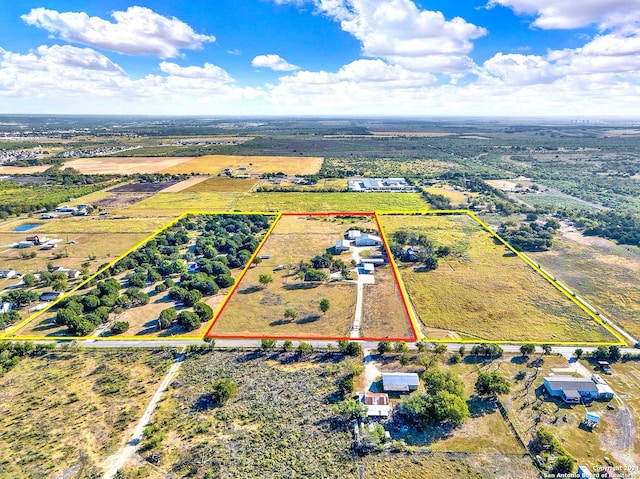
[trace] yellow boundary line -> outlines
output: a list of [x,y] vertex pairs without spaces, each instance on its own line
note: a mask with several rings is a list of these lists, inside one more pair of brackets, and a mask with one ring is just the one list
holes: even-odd
[[[45,340],[54,341],[69,340],[82,341],[86,340],[105,341],[127,341],[131,340],[140,341],[185,340],[203,340],[205,332],[199,335],[178,335],[161,337],[157,336],[127,336],[121,335],[109,337],[91,336],[63,336],[11,335],[42,315],[55,306],[61,301],[69,297],[109,268],[184,218],[191,215],[253,215],[276,216],[277,221],[282,213],[264,212],[216,212],[201,210],[184,212],[148,236],[138,242],[116,258],[108,263],[86,279],[40,310],[31,315],[16,325],[9,328],[0,336],[0,340],[6,339],[19,341],[24,340]],[[275,221],[261,242],[259,246],[266,240],[276,221]],[[255,253],[244,268],[248,268],[255,257]],[[206,323],[205,333],[210,326],[212,320]]]
[[[597,312],[578,298],[576,294],[560,283],[537,263],[516,249],[472,212],[464,209],[450,210],[392,211],[373,212],[380,226],[380,232],[386,242],[386,233],[379,218],[385,215],[408,216],[467,215],[528,265],[585,312],[591,318],[608,331],[619,342],[542,341],[538,340],[524,341],[440,338],[430,338],[423,335],[418,325],[409,297],[394,259],[390,257],[390,262],[396,274],[401,293],[404,297],[412,324],[419,339],[437,343],[462,343],[475,344],[479,343],[496,344],[574,345],[626,345],[624,338],[614,329],[600,318]],[[100,274],[137,249],[185,217],[191,215],[253,215],[275,216],[275,219],[238,278],[244,275],[283,214],[282,212],[225,212],[205,210],[191,210],[181,214],[130,248],[124,253],[101,268],[87,279],[83,281],[57,299],[0,335],[0,339],[19,340],[43,340],[56,341],[67,340],[124,341],[201,340],[230,298],[229,293],[217,308],[212,319],[206,324],[203,335],[194,336],[181,335],[161,337],[121,336],[104,337],[88,336],[77,337],[73,336],[42,336],[24,335],[10,336],[15,332],[34,320],[90,282]]]
[[512,341],[469,339],[433,338],[422,336],[422,339],[432,342],[443,343],[490,343],[497,344],[506,342],[511,344],[560,345],[574,345],[587,344],[596,346],[603,345],[626,345],[624,338],[608,324],[603,321],[595,311],[582,301],[566,287],[559,283],[552,275],[548,273],[537,263],[516,249],[472,212],[468,210],[428,210],[417,212],[401,212],[397,211],[379,213],[383,215],[395,215],[410,216],[429,215],[433,216],[440,215],[466,215],[472,219],[486,231],[499,241],[570,300],[581,308],[584,312],[612,335],[619,342],[596,342],[558,341],[542,341],[538,340],[524,341]]

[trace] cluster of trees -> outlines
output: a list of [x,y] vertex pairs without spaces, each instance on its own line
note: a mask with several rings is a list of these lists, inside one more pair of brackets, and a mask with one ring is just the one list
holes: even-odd
[[327,253],[313,257],[309,262],[301,261],[298,264],[296,268],[296,276],[305,281],[326,281],[329,277],[325,270],[328,269],[331,273],[340,272],[343,278],[349,278],[350,266],[342,260]]
[[554,219],[550,219],[544,224],[533,222],[516,226],[512,223],[503,223],[500,228],[500,233],[505,240],[520,251],[545,251],[552,247],[554,234],[559,227],[558,221]]
[[493,372],[479,372],[475,385],[475,390],[478,395],[483,396],[490,396],[494,397],[499,394],[507,394],[510,390],[510,382],[504,377],[495,371]]
[[172,307],[164,309],[160,314],[158,320],[158,329],[162,330],[170,328],[173,325],[174,321],[186,331],[192,331],[198,329],[202,323],[207,321],[213,318],[213,310],[209,305],[201,301],[198,301],[193,304],[193,311],[184,310],[178,313],[176,309]]
[[[444,257],[451,255],[455,251],[452,247],[445,245],[437,245],[423,232],[417,232],[401,229],[393,233],[389,247],[391,252],[395,259],[406,262],[419,263],[423,265],[424,270],[430,271],[438,268],[438,259]],[[411,248],[406,248],[407,244]]]
[[427,427],[437,423],[445,423],[455,427],[460,426],[470,414],[464,395],[464,384],[459,378],[454,376],[449,372],[444,372],[438,369],[424,371],[422,378],[425,388],[425,394],[413,393],[402,401],[399,411],[409,422],[419,429]]
[[14,367],[23,357],[32,356],[37,356],[43,354],[48,351],[55,348],[55,343],[42,343],[34,344],[30,342],[14,342],[2,341],[0,344],[0,376]]
[[[114,278],[110,278],[104,281],[99,281],[94,288],[84,295],[67,298],[59,303],[55,320],[57,324],[66,326],[71,334],[78,336],[85,336],[89,334],[99,325],[107,322],[111,312],[117,313],[125,309],[148,304],[150,297],[140,287],[130,286],[120,295],[121,286],[119,281]],[[115,328],[114,333],[123,332],[128,329],[128,325],[121,324]]]
[[592,357],[598,360],[607,360],[613,362],[617,362],[622,358],[622,354],[619,346],[606,346],[602,345],[597,347],[597,349],[592,352]]
[[564,449],[553,433],[541,425],[536,431],[536,435],[533,444],[534,452],[539,453],[548,459],[551,453],[555,455],[555,459],[553,463],[548,466],[553,474],[567,474],[573,472],[576,462],[574,458]]
[[489,357],[490,359],[497,358],[502,356],[504,351],[498,344],[494,344],[480,343],[482,344],[475,345],[470,349],[470,354],[476,357]]
[[607,211],[586,211],[576,215],[575,221],[577,226],[584,228],[584,235],[596,235],[605,238],[615,240],[621,244],[627,244],[640,246],[640,214],[632,212],[609,210]]

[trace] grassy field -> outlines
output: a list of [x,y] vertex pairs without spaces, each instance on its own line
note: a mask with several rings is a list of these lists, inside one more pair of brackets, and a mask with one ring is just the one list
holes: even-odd
[[368,212],[379,211],[412,211],[429,209],[428,205],[419,194],[409,193],[258,193],[243,196],[235,207],[243,211],[261,210],[291,212],[319,212],[324,211],[353,212],[364,211]]
[[376,267],[375,278],[375,284],[364,286],[363,315],[361,333],[362,337],[412,337],[413,333],[399,288],[390,265]]
[[83,158],[64,162],[64,167],[68,168],[72,168],[84,174],[125,174],[148,173],[157,173],[170,168],[178,168],[180,164],[191,161],[193,158],[185,157],[98,157],[94,158]]
[[225,211],[248,211],[315,212],[340,212],[407,211],[426,210],[430,208],[418,193],[352,193],[286,192],[245,193],[231,192],[187,192],[174,193],[159,193],[117,213],[135,215],[142,211],[151,216],[157,211],[164,215],[190,210]]
[[[215,477],[228,478],[261,477],[281,478],[298,477],[357,477],[355,463],[349,452],[351,437],[349,431],[335,428],[333,413],[325,398],[335,391],[335,381],[346,370],[340,361],[322,361],[318,355],[311,362],[289,364],[276,360],[266,360],[265,356],[251,352],[215,352],[186,360],[176,380],[178,387],[170,388],[153,417],[147,435],[136,455],[123,469],[124,477],[164,478],[171,474],[184,478],[191,471],[192,477]],[[215,381],[225,377],[239,384],[238,394],[224,406],[209,405],[207,401]],[[142,459],[154,453],[159,454],[161,459],[157,466],[151,466]]]
[[321,178],[314,185],[297,184],[287,179],[280,180],[276,185],[268,180],[262,180],[260,183],[258,188],[262,191],[279,191],[284,189],[288,190],[292,189],[296,191],[306,191],[310,192],[319,190],[326,191],[333,191],[337,192],[342,191],[347,191],[348,181],[346,178]]
[[412,264],[401,264],[399,269],[411,300],[422,323],[428,327],[441,329],[444,337],[531,341],[573,341],[578,342],[611,341],[616,339],[519,258],[508,252],[504,246],[496,243],[488,233],[467,216],[381,216],[381,223],[388,237],[401,228],[423,232],[438,245],[448,245],[459,251],[458,257],[441,258],[437,270],[429,272],[416,272]]
[[0,231],[9,231],[19,225],[29,223],[40,223],[43,225],[38,228],[25,232],[20,236],[31,236],[35,234],[41,236],[45,235],[49,237],[53,235],[66,234],[88,234],[92,233],[97,234],[140,233],[151,233],[159,229],[167,223],[166,218],[148,217],[143,220],[139,218],[129,218],[121,215],[101,216],[75,216],[63,217],[47,220],[41,220],[25,219],[18,222],[13,222],[9,225],[0,225]]
[[167,352],[143,350],[94,351],[52,352],[43,357],[22,359],[16,367],[0,378],[2,397],[0,404],[0,476],[30,479],[49,477],[100,477],[102,463],[128,437],[171,361],[173,356]]
[[252,189],[259,181],[255,179],[245,178],[231,178],[224,176],[219,177],[212,177],[183,190],[181,191],[188,192],[246,192]]
[[221,172],[227,167],[235,173],[242,174],[257,174],[282,172],[289,175],[304,175],[317,173],[322,165],[323,158],[319,157],[268,156],[246,156],[224,155],[205,155],[183,163],[167,167],[161,172],[166,173],[185,173],[216,174]]
[[533,258],[558,277],[592,305],[602,311],[605,315],[624,328],[635,337],[640,337],[640,249],[629,246],[618,245],[611,241],[595,237],[584,237],[578,232],[566,232],[554,241],[554,248],[548,252],[530,254]]
[[443,185],[435,185],[430,187],[425,187],[424,190],[431,194],[438,195],[442,195],[449,199],[452,205],[458,207],[466,207],[470,200],[477,196],[477,193],[473,193],[457,190],[449,186]]
[[[309,262],[314,256],[323,254],[342,237],[351,224],[363,227],[376,228],[371,216],[353,223],[326,217],[282,216],[259,254],[268,254],[272,257],[264,260],[248,271],[212,329],[211,334],[232,334],[327,337],[326,336],[347,336],[354,318],[356,299],[356,283],[340,282],[307,283],[296,278],[293,269],[300,261]],[[274,281],[263,288],[257,280],[262,273],[273,274]],[[319,301],[324,297],[330,298],[330,310],[323,314],[319,310]],[[286,309],[292,307],[300,313],[296,319],[285,319],[283,315]],[[285,265],[281,271],[272,271],[277,265]],[[343,261],[350,262],[351,256],[343,255]]]
[[359,157],[347,158],[344,157],[340,158],[327,158],[323,165],[323,171],[331,175],[342,176],[338,174],[347,171],[353,172],[353,176],[376,177],[420,176],[425,177],[434,177],[448,170],[458,167],[456,164],[434,159],[412,158],[393,159],[391,158],[367,158]]

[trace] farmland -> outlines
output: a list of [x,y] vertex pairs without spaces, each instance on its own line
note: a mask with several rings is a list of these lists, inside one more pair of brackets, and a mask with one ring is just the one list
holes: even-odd
[[177,169],[180,164],[190,161],[192,158],[178,157],[152,157],[109,157],[83,158],[75,160],[65,161],[64,168],[72,168],[83,174],[125,174],[148,173],[156,173],[173,167]]
[[521,260],[492,239],[491,235],[467,216],[381,216],[381,223],[389,237],[401,229],[423,233],[438,245],[449,246],[455,255],[443,259],[435,271],[417,271],[412,263],[400,265],[399,270],[420,320],[425,326],[441,330],[437,337],[532,341],[612,341],[614,337],[583,311]]
[[223,155],[206,155],[172,166],[167,167],[160,172],[173,174],[180,173],[217,174],[228,168],[234,172],[245,174],[282,173],[296,175],[315,174],[320,169],[323,159],[319,157],[266,156],[245,156]]
[[231,178],[224,176],[220,177],[211,177],[194,185],[182,190],[186,193],[195,192],[246,192],[252,189],[259,181],[255,179],[245,178]]
[[231,193],[211,192],[190,192],[186,191],[178,193],[159,193],[134,205],[130,210],[175,210],[179,212],[186,210],[233,211],[320,212],[360,211],[366,212],[381,211],[412,211],[429,209],[428,205],[418,193],[336,193],[302,192]]
[[101,462],[116,450],[131,431],[173,358],[170,352],[140,350],[98,351],[85,352],[75,350],[49,352],[40,357],[22,359],[18,365],[0,378],[3,399],[0,405],[0,426],[2,431],[0,445],[0,476],[30,479],[46,477],[90,477],[101,472]]

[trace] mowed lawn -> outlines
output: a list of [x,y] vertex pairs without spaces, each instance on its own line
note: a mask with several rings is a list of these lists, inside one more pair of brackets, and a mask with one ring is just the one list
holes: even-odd
[[315,174],[320,170],[323,161],[322,157],[263,156],[209,155],[191,159],[183,163],[170,166],[162,171],[164,173],[179,174],[183,173],[216,174],[227,168],[231,169],[234,174],[252,174],[275,173],[281,172],[290,175],[304,175]]
[[444,336],[454,338],[472,338],[492,340],[537,341],[615,341],[614,337],[582,310],[519,258],[494,241],[491,235],[466,215],[425,216],[381,216],[381,222],[389,239],[396,230],[407,229],[423,232],[438,245],[450,245],[463,252],[459,258],[442,258],[436,271],[416,272],[412,264],[401,264],[399,269],[412,303],[422,323],[427,327],[442,330]]
[[248,212],[255,211],[294,212],[298,213],[321,212],[330,212],[421,211],[428,210],[429,206],[418,193],[354,193],[332,192],[325,193],[317,192],[273,192],[253,193],[185,191],[176,193],[159,193],[135,205],[122,212],[149,211],[158,211],[167,212],[173,210],[180,212],[187,210],[228,211]]

